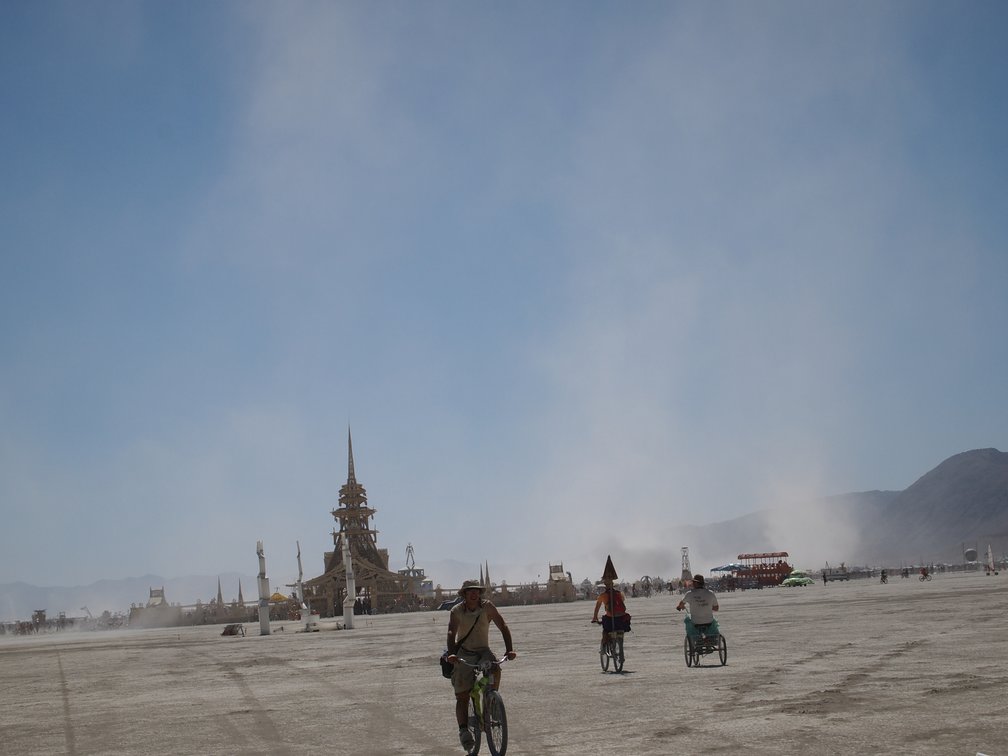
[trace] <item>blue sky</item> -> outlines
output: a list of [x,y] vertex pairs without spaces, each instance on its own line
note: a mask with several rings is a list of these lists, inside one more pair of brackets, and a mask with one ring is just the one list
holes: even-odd
[[[379,540],[397,565],[412,542],[418,566],[446,559],[508,566],[494,577],[525,580],[561,559],[578,579],[600,570],[607,552],[624,554],[627,574],[675,574],[680,564],[678,528],[847,491],[903,488],[952,454],[978,447],[1008,448],[1008,244],[1007,6],[999,2],[537,3],[6,2],[0,8],[0,582],[72,585],[125,576],[256,572],[255,541],[263,538],[273,573],[293,576],[296,539],[310,575],[320,573],[353,427],[356,470],[375,509]],[[810,563],[820,542],[811,536],[789,547]]]

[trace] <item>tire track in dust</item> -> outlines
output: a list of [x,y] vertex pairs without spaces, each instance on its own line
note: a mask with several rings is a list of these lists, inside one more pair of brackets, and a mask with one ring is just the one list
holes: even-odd
[[[771,703],[766,695],[765,687],[779,685],[781,680],[790,675],[793,671],[806,665],[834,655],[843,650],[853,647],[854,643],[846,643],[835,648],[813,651],[801,658],[796,659],[785,666],[770,666],[757,670],[758,676],[752,679],[730,686],[729,689],[732,694],[730,705],[740,705],[747,702],[751,705],[766,704]],[[754,702],[749,699],[754,694],[760,694],[759,700]]]
[[62,698],[64,717],[64,732],[67,750],[69,756],[76,756],[76,740],[74,728],[71,720],[70,703],[70,698],[66,675],[62,664],[61,655],[57,650],[56,656],[59,672],[60,686]]
[[[387,704],[359,700],[357,691],[352,687],[338,684],[319,669],[304,669],[290,662],[283,662],[301,674],[307,674],[316,679],[319,685],[332,690],[344,699],[355,701],[355,705],[368,712],[368,724],[376,742],[380,742],[382,737],[393,731],[408,732],[412,737],[411,743],[416,749],[422,742],[430,753],[440,754],[445,752],[445,743],[443,739],[434,739],[429,732],[418,727],[402,717],[393,713]],[[393,668],[402,668],[404,662],[400,661]],[[428,661],[428,657],[420,657],[424,662]],[[409,752],[419,754],[420,749]],[[406,661],[416,661],[416,659],[409,659]]]
[[[287,659],[275,658],[270,660],[295,674],[313,678],[319,687],[330,690],[342,700],[352,700],[357,707],[367,712],[368,725],[374,736],[373,742],[378,742],[391,731],[407,732],[415,745],[423,744],[428,753],[444,753],[445,741],[432,738],[429,732],[421,729],[407,720],[391,712],[386,704],[359,700],[358,692],[351,686],[342,686],[321,670],[302,667]],[[247,682],[240,670],[244,665],[224,662],[208,654],[194,651],[188,653],[207,660],[219,668],[233,680],[241,692],[244,703],[253,717],[255,734],[261,741],[269,744],[269,754],[291,754],[290,749],[283,740],[278,727]],[[254,747],[236,726],[223,717],[223,724],[235,742],[242,742]],[[422,753],[418,750],[411,753]]]
[[[239,689],[247,713],[252,716],[251,732],[261,744],[266,744],[270,754],[285,755],[291,752],[281,737],[278,727],[239,670],[239,665],[222,661],[209,654],[189,650],[188,654],[208,660],[226,674]],[[254,747],[246,736],[245,732],[230,720],[230,715],[234,712],[227,712],[219,721],[232,742]]]
[[[929,643],[924,640],[919,639],[906,642],[894,649],[882,651],[871,657],[863,656],[861,664],[851,666],[843,677],[835,684],[819,690],[811,698],[807,693],[794,697],[784,697],[762,702],[767,706],[772,706],[776,712],[790,714],[823,714],[839,711],[849,711],[859,705],[859,699],[853,692],[857,686],[872,679],[878,672],[895,663],[903,656]],[[833,649],[815,651],[787,666],[776,670],[778,678],[784,677],[791,671],[815,661],[836,655],[839,651],[855,647],[855,643],[848,643]],[[760,686],[753,684],[746,686],[740,686],[734,700],[739,704],[747,694],[755,692]],[[778,680],[772,680],[766,684],[777,685]]]

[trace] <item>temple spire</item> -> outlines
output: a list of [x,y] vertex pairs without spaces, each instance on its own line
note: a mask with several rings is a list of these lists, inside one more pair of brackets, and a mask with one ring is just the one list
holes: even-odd
[[353,456],[351,431],[348,425],[348,483],[356,483]]
[[223,603],[223,599],[222,595],[221,582],[219,576],[218,578],[217,604],[217,605],[222,607]]

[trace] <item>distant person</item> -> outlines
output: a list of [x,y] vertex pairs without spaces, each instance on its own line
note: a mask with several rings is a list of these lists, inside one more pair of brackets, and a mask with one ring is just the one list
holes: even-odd
[[619,589],[614,588],[612,579],[606,579],[604,588],[597,598],[591,623],[599,623],[599,608],[605,609],[602,619],[602,639],[600,645],[600,650],[604,645],[606,635],[614,630],[625,631],[629,629],[626,625],[626,611],[624,595]]
[[827,583],[827,578],[825,570],[822,572],[822,576],[824,587]]
[[691,625],[699,632],[706,632],[715,621],[713,613],[719,610],[717,598],[713,591],[706,588],[703,575],[698,574],[693,577],[693,587],[685,594],[676,607],[677,611],[682,611],[688,604],[690,611],[690,622],[687,622],[687,631],[689,634]]
[[[447,636],[448,662],[454,664],[452,679],[456,700],[456,715],[459,728],[459,742],[468,753],[475,745],[474,737],[468,728],[468,704],[472,688],[476,679],[476,669],[472,666],[483,661],[496,661],[496,657],[489,647],[489,624],[492,620],[500,631],[505,644],[506,655],[509,660],[516,658],[510,630],[494,604],[482,598],[483,588],[479,581],[467,579],[457,593],[464,600],[451,609]],[[499,689],[501,675],[500,666],[494,665],[492,689]],[[460,658],[469,663],[459,663]]]
[[885,584],[888,582],[887,571],[888,570],[882,569],[880,575],[880,582],[881,584]]

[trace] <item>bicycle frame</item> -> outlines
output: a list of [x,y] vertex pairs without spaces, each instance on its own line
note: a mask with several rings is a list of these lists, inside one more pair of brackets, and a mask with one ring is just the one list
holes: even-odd
[[484,695],[493,679],[493,669],[508,660],[506,655],[491,663],[483,662],[472,664],[459,656],[459,662],[476,669],[478,673],[470,694],[470,697],[474,704],[477,715],[482,717]]
[[470,694],[475,710],[477,716],[482,719],[483,708],[482,704],[484,692],[493,679],[492,670],[487,670],[482,675],[478,675]]

